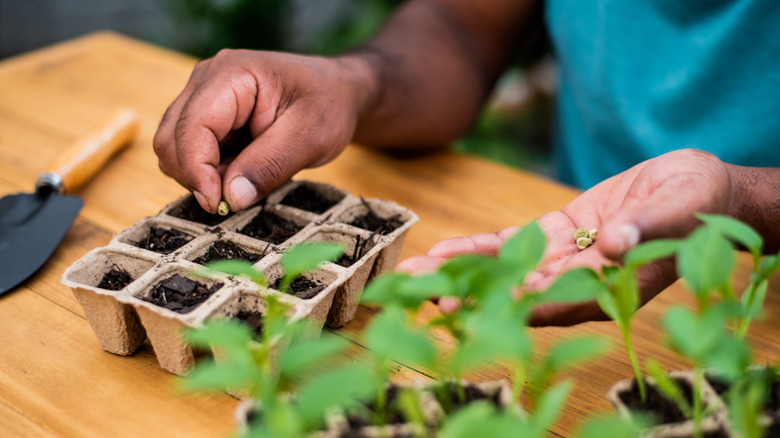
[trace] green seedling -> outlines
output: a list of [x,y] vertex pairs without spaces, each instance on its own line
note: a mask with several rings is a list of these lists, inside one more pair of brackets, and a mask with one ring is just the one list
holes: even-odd
[[283,270],[283,274],[280,286],[280,291],[284,293],[289,293],[289,287],[296,278],[306,273],[317,269],[322,263],[336,260],[344,253],[345,249],[344,245],[321,242],[305,242],[294,246],[284,252],[281,258],[281,263]]

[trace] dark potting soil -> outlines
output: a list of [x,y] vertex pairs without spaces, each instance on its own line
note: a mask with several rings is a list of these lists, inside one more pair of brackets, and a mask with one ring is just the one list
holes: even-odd
[[286,219],[272,212],[263,209],[246,225],[238,232],[243,234],[275,244],[280,244],[284,242],[294,235],[304,227],[291,220]]
[[366,207],[367,211],[364,215],[358,216],[353,219],[350,225],[358,227],[375,233],[381,235],[386,235],[392,232],[401,226],[403,222],[400,218],[400,214],[394,215],[386,219],[384,219],[376,213],[367,201],[361,197],[362,204]]
[[[764,411],[774,412],[780,409],[780,381],[773,381],[770,386],[765,405]],[[706,380],[719,396],[723,396],[731,387],[731,384],[725,380],[715,376],[709,375],[705,375]]]
[[[647,399],[642,402],[639,390],[635,380],[634,380],[629,391],[620,393],[618,395],[621,401],[626,405],[629,410],[641,412],[654,415],[659,422],[658,424],[668,424],[680,422],[688,420],[674,402],[664,397],[655,387],[651,385],[645,379],[647,394]],[[693,397],[692,392],[692,388],[688,382],[678,379],[673,379],[682,392],[687,401],[692,404]]]
[[176,274],[162,281],[153,286],[150,296],[145,300],[154,304],[176,312],[181,314],[185,314],[190,312],[224,285],[221,283],[217,283],[210,287],[180,275]]
[[[289,285],[290,294],[305,300],[312,298],[328,286],[318,281],[309,279],[304,276],[300,276]],[[271,286],[271,288],[279,290],[282,279],[280,276]]]
[[282,204],[319,214],[324,212],[339,202],[343,196],[336,200],[328,199],[320,193],[305,184],[301,184],[286,195],[280,202]]
[[236,259],[255,263],[265,254],[258,254],[250,252],[233,242],[225,240],[219,240],[214,242],[204,254],[193,260],[193,262],[204,265],[210,262],[221,260],[232,260]]
[[162,254],[169,254],[188,243],[193,237],[179,230],[159,227],[151,227],[148,236],[135,244],[138,247]]
[[338,259],[334,263],[346,268],[348,268],[354,264],[366,254],[373,245],[373,236],[376,234],[372,234],[369,238],[363,240],[360,236],[356,236],[355,247],[351,253],[345,253]]
[[256,340],[261,337],[263,329],[262,313],[259,312],[243,311],[234,316],[235,318],[241,321],[249,327],[252,331]]
[[224,216],[217,214],[212,214],[202,208],[194,196],[189,196],[179,207],[170,212],[171,216],[203,224],[209,226],[214,226],[222,222],[234,214],[231,212]]
[[465,399],[461,399],[456,386],[454,382],[447,382],[434,390],[435,397],[446,413],[451,413],[459,409],[472,402],[480,400],[487,400],[495,406],[501,408],[500,394],[496,393],[491,395],[487,394],[477,387],[473,385],[467,385],[463,387]]
[[134,281],[127,271],[115,266],[115,267],[105,273],[100,282],[97,286],[98,288],[113,291],[119,291]]
[[[385,396],[385,403],[384,424],[400,424],[406,422],[401,411],[397,407],[395,403],[399,392],[398,386],[391,385],[386,389]],[[367,426],[376,424],[374,416],[377,412],[376,400],[371,401],[363,404],[366,409],[361,413],[348,413],[347,418],[350,429],[356,429]]]

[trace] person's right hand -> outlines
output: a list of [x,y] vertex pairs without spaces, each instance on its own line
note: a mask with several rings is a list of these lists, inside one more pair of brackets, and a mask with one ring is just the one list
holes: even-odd
[[[359,114],[371,89],[364,67],[357,58],[328,59],[280,53],[239,50],[223,50],[214,57],[197,64],[185,88],[167,110],[153,141],[161,171],[192,191],[204,209],[215,214],[220,200],[225,199],[234,211],[242,210],[255,203],[301,169],[321,165],[334,158],[343,150],[353,136]],[[253,139],[234,157],[226,157],[221,148],[230,134],[245,128]]]

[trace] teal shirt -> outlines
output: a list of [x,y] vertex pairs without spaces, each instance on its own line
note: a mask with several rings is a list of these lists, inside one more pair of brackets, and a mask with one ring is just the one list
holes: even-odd
[[557,108],[556,152],[561,178],[564,182],[587,188],[640,162],[676,149],[695,148],[709,151],[728,163],[752,166],[780,166],[780,0],[546,0],[546,20],[560,65],[560,85]]

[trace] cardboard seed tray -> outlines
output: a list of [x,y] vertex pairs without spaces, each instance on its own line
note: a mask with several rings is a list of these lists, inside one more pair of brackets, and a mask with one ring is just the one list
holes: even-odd
[[[264,202],[247,210],[224,217],[196,217],[185,214],[188,207],[197,206],[191,194],[170,203],[154,217],[145,218],[114,236],[107,246],[92,250],[68,268],[63,275],[61,283],[72,288],[103,350],[120,355],[131,355],[149,338],[161,367],[175,374],[186,374],[193,366],[195,353],[181,338],[181,329],[195,327],[212,317],[233,317],[244,309],[263,311],[266,298],[271,295],[290,305],[292,317],[312,321],[311,337],[318,336],[324,324],[339,328],[354,318],[361,292],[367,281],[396,265],[407,231],[419,219],[413,212],[392,202],[379,199],[361,199],[330,185],[308,181],[290,181],[269,195]],[[228,241],[249,252],[260,256],[254,266],[264,272],[270,285],[282,274],[279,260],[284,250],[297,243],[315,241],[344,243],[350,256],[360,255],[352,264],[328,263],[306,277],[326,287],[315,296],[304,299],[268,288],[262,288],[241,277],[196,278],[191,273],[201,266],[193,262],[219,240]],[[210,287],[218,283],[223,284],[212,295],[186,313],[180,313],[148,301],[155,285],[177,274]],[[245,233],[245,227],[261,214],[281,218],[295,232],[291,235],[251,236]],[[351,224],[370,210],[383,219],[393,219],[398,228],[377,232]],[[127,271],[133,281],[119,291],[98,288],[104,275],[112,269]],[[177,247],[160,250],[142,248],[153,228],[174,231],[161,234],[159,241],[166,245],[173,239]],[[306,210],[310,205],[290,205],[302,189],[316,193],[313,211]]]

